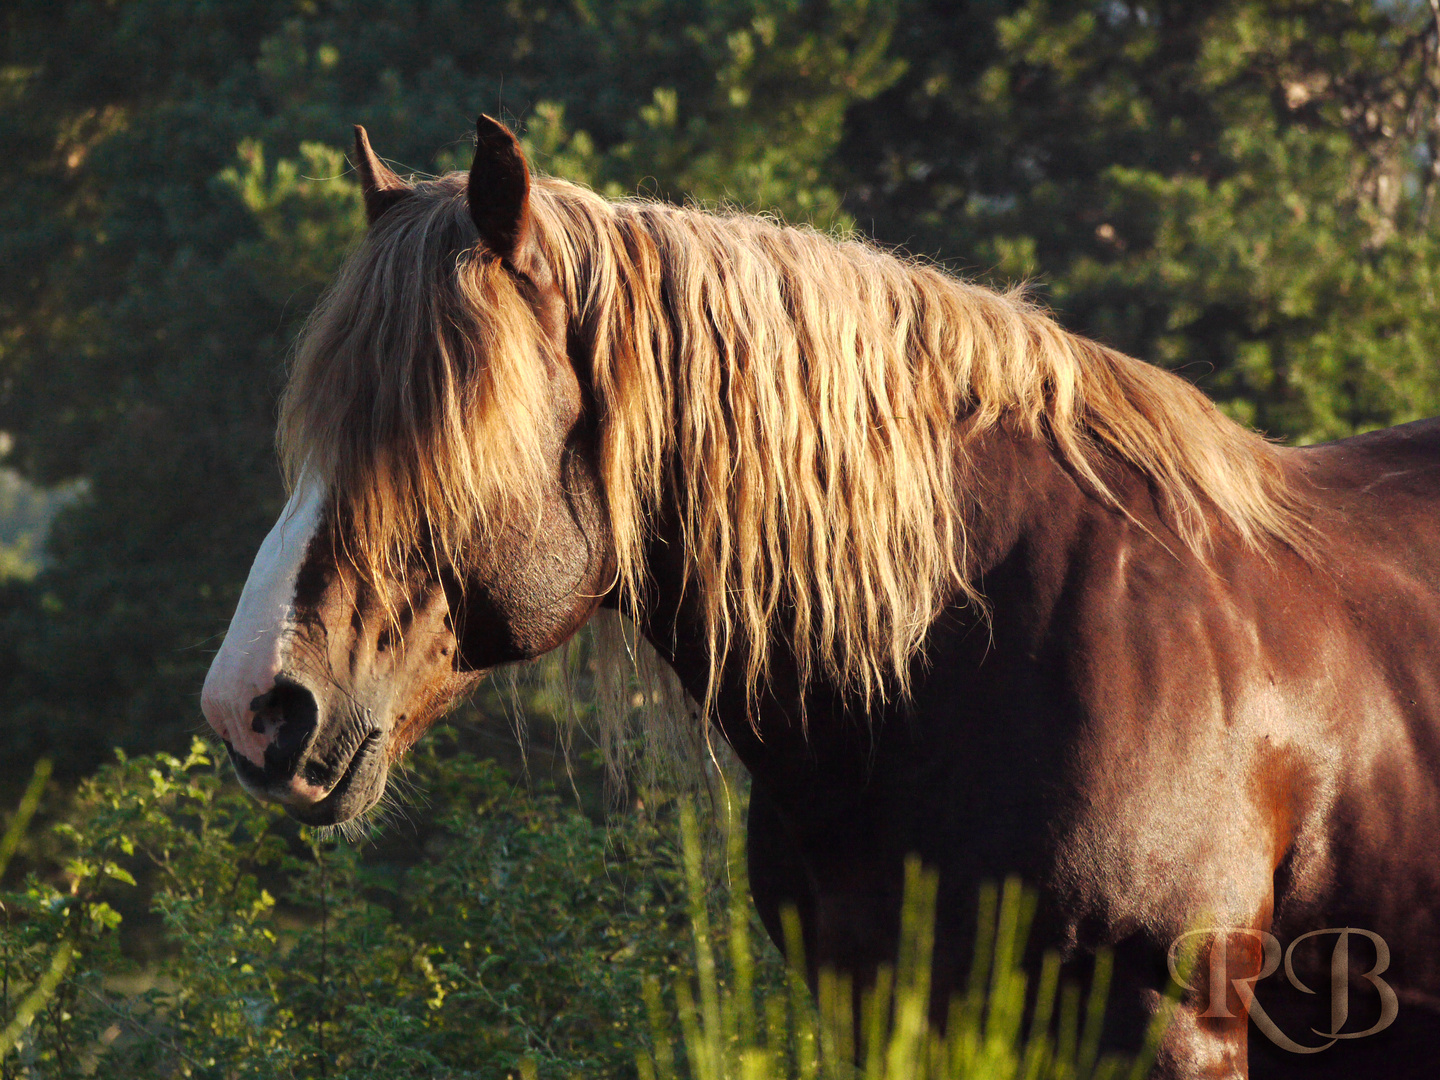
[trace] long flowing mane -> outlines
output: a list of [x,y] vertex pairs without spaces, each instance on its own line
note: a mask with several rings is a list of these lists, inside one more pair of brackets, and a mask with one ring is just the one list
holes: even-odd
[[[1303,528],[1287,496],[1276,448],[1230,421],[1186,381],[1066,331],[1018,294],[1000,294],[858,240],[840,240],[754,216],[607,199],[564,181],[540,178],[530,196],[537,238],[572,312],[571,336],[586,354],[599,446],[599,468],[616,548],[621,597],[632,611],[645,603],[645,548],[659,514],[672,514],[682,534],[687,580],[708,632],[712,695],[721,669],[742,673],[752,690],[764,684],[777,642],[796,658],[802,683],[821,677],[867,700],[908,691],[907,670],[942,606],[983,600],[965,573],[967,519],[982,498],[966,454],[973,440],[998,427],[1045,440],[1098,497],[1118,504],[1104,480],[1106,456],[1126,461],[1149,477],[1166,519],[1184,544],[1203,555],[1216,529],[1230,529],[1248,544],[1303,543]],[[401,567],[422,529],[444,556],[462,565],[484,530],[524,506],[544,467],[534,434],[546,409],[535,319],[507,269],[475,254],[462,174],[431,181],[385,216],[357,250],[303,332],[282,409],[280,445],[287,474],[322,476],[351,515],[356,564],[376,575]]]

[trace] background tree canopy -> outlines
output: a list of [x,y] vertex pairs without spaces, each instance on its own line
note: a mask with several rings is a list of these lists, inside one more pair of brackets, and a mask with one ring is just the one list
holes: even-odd
[[[41,488],[71,484],[36,575],[0,558],[0,677],[6,702],[0,756],[10,768],[51,751],[65,770],[86,771],[116,746],[182,748],[199,725],[198,688],[257,545],[284,501],[271,447],[275,400],[293,332],[364,225],[345,148],[356,121],[401,171],[438,172],[467,164],[474,115],[489,111],[520,125],[538,167],[614,193],[729,202],[832,228],[855,228],[1000,285],[1025,280],[1068,326],[1194,378],[1230,412],[1276,436],[1311,442],[1440,412],[1437,319],[1437,19],[1426,0],[1215,1],[917,0],[224,0],[14,1],[3,15],[0,108],[0,420],[11,468]],[[44,510],[7,481],[0,541]]]

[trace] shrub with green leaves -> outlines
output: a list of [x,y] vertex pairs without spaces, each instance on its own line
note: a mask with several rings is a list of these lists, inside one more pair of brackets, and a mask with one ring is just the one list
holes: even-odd
[[[817,1002],[760,931],[746,882],[737,784],[725,788],[727,843],[704,845],[692,809],[656,792],[631,811],[597,825],[564,798],[519,787],[492,762],[426,748],[412,758],[409,781],[429,802],[411,821],[393,822],[383,859],[372,844],[349,845],[304,828],[244,794],[198,740],[187,757],[122,758],[85,783],[54,832],[63,852],[54,866],[31,873],[21,891],[3,893],[0,1080],[98,1075],[276,1080],[284,1078],[640,1077],[644,1080],[1074,1080],[1144,1076],[1150,1061],[1098,1057],[1109,963],[1102,955],[1082,1016],[1080,988],[1059,985],[1059,958],[1047,954],[1026,1015],[1028,980],[1020,965],[1035,899],[1015,881],[982,892],[977,950],[967,993],[954,1002],[944,1035],[929,1027],[929,968],[937,880],[916,863],[909,866],[899,957],[864,996],[857,1030],[847,981],[822,972]],[[123,949],[122,928],[146,911],[161,933],[145,957]],[[0,864],[7,860],[38,801],[41,774],[0,845]],[[788,953],[799,961],[801,934],[793,911],[787,914]]]
[[[545,1076],[631,1076],[643,1018],[642,977],[678,971],[689,930],[670,810],[630,813],[597,825],[562,797],[520,789],[494,765],[465,755],[418,754],[411,765],[411,781],[426,792],[429,807],[391,826],[411,840],[408,861],[369,859],[370,848],[327,840],[246,796],[199,743],[184,760],[164,754],[117,762],[83,785],[68,819],[57,826],[68,852],[57,872],[34,874],[20,892],[7,893],[5,1020],[62,941],[74,951],[75,963],[2,1066],[11,1076],[65,1077],[89,1074],[212,1077],[498,1077],[518,1070],[523,1061]],[[121,951],[121,912],[146,906],[161,918],[164,938],[146,964]]]

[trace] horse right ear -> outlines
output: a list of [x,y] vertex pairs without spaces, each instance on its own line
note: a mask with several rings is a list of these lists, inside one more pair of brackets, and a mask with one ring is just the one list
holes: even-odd
[[368,224],[373,226],[380,217],[394,205],[413,192],[413,188],[395,173],[374,153],[363,125],[355,125],[356,166],[360,177],[362,193]]
[[476,151],[469,177],[467,197],[470,213],[483,244],[499,258],[513,264],[527,239],[529,228],[529,171],[519,142],[506,126],[487,115],[481,115],[476,124]]

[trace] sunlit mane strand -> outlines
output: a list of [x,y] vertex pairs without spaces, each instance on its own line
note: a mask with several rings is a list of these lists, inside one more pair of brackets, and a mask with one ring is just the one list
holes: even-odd
[[[715,214],[640,201],[612,202],[561,180],[539,179],[530,193],[535,230],[571,311],[571,334],[587,352],[599,444],[599,469],[615,542],[622,601],[634,612],[645,595],[645,548],[659,512],[674,514],[682,532],[686,581],[705,622],[713,694],[721,670],[741,675],[752,692],[764,684],[777,641],[796,658],[802,683],[821,677],[867,701],[907,692],[909,668],[942,606],[982,600],[964,572],[970,441],[998,427],[1047,441],[1100,498],[1110,500],[1102,457],[1117,456],[1148,475],[1181,542],[1203,554],[1217,522],[1253,545],[1303,541],[1272,446],[1224,418],[1198,390],[1176,377],[1068,333],[1017,295],[998,294],[864,244],[739,214]],[[462,564],[478,529],[507,507],[523,507],[545,460],[532,435],[545,411],[534,318],[504,269],[471,256],[463,175],[426,184],[382,219],[315,314],[300,344],[282,419],[280,445],[291,476],[305,467],[328,479],[356,515],[358,558],[376,572],[398,559],[428,521],[445,556]]]
[[425,197],[404,200],[385,215],[346,264],[301,333],[281,410],[278,437],[282,466],[292,486],[304,477],[327,483],[348,527],[340,537],[352,562],[373,582],[403,576],[418,543],[461,571],[478,554],[485,534],[512,515],[527,515],[538,502],[538,476],[547,465],[537,435],[549,410],[548,385],[539,359],[543,337],[513,278],[493,260],[475,256],[462,176],[422,186]]
[[964,573],[968,442],[999,426],[1048,441],[1100,497],[1115,502],[1102,477],[1100,457],[1110,451],[1152,478],[1181,541],[1203,555],[1216,517],[1253,544],[1303,541],[1302,528],[1289,508],[1274,448],[1224,417],[1198,390],[1179,378],[1069,333],[1021,298],[968,284],[918,260],[902,260],[866,242],[844,241],[745,214],[716,214],[640,201],[611,202],[563,181],[545,180],[532,196],[540,236],[591,351],[603,480],[626,594],[642,595],[647,524],[662,501],[670,498],[682,524],[688,580],[703,610],[712,664],[710,693],[723,663],[735,662],[752,690],[764,681],[773,641],[784,640],[799,663],[802,683],[818,675],[869,699],[907,691],[909,665],[941,607],[958,600],[983,601]]

